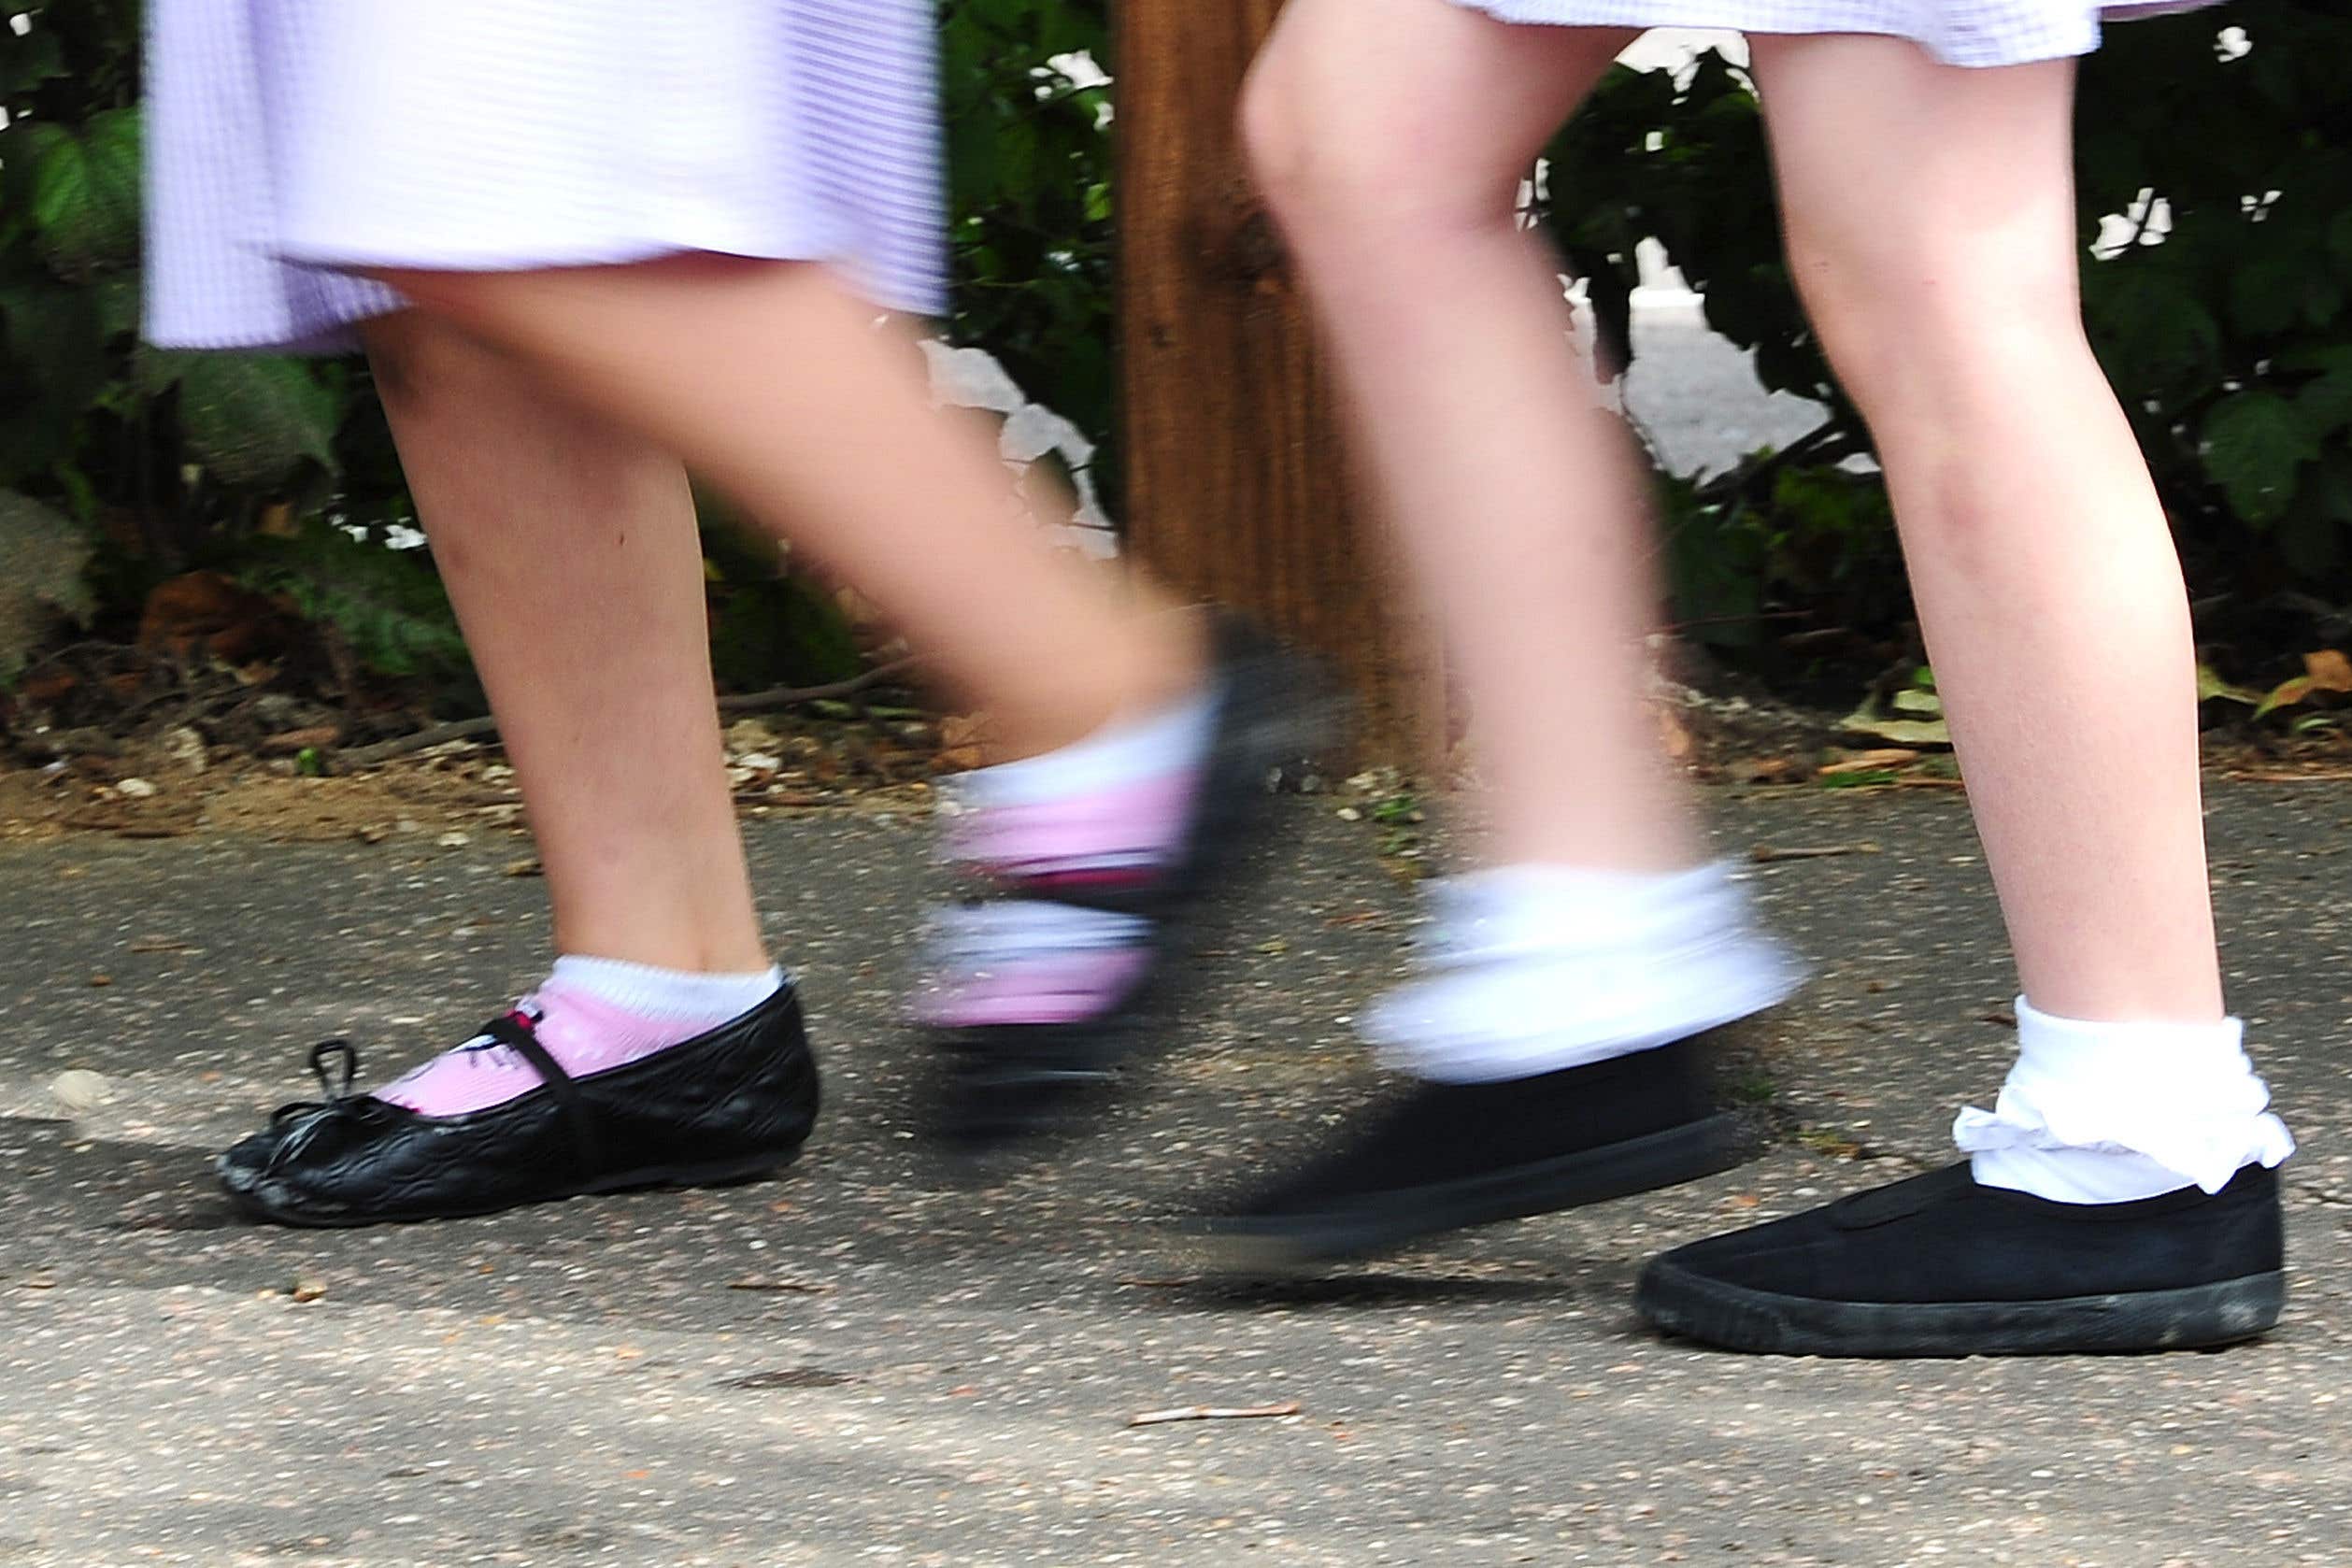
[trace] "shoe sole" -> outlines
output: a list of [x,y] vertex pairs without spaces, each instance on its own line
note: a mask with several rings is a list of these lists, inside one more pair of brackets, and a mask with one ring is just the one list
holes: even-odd
[[235,1205],[249,1218],[289,1228],[321,1230],[363,1228],[381,1224],[407,1224],[479,1218],[576,1198],[658,1189],[706,1188],[741,1184],[777,1176],[798,1161],[800,1148],[780,1155],[772,1153],[708,1165],[649,1168],[601,1177],[586,1184],[506,1202],[423,1211],[331,1214],[290,1208],[272,1204],[256,1190],[241,1190],[223,1180],[223,1188]]
[[1264,1219],[1205,1219],[1190,1222],[1182,1233],[1205,1257],[1205,1274],[1228,1277],[1277,1277],[1389,1250],[1430,1235],[1571,1209],[1681,1184],[1732,1168],[1749,1157],[1753,1141],[1738,1115],[1722,1113],[1659,1133],[1483,1176],[1381,1196],[1380,1201],[1343,1209]]
[[1722,1348],[1763,1354],[1859,1358],[2139,1352],[2218,1347],[2258,1337],[2278,1323],[2286,1298],[2284,1274],[2270,1273],[2193,1287],[2027,1302],[1886,1304],[1836,1302],[1762,1291],[1714,1280],[1662,1259],[1652,1262],[1641,1277],[1634,1301],[1639,1314],[1660,1330]]

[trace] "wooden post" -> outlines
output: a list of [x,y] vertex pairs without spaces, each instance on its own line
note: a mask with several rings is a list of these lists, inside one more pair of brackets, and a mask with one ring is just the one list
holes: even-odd
[[1331,384],[1275,228],[1248,185],[1237,148],[1234,109],[1247,67],[1279,9],[1279,0],[1124,0],[1119,8],[1118,137],[1121,245],[1121,365],[1129,549],[1176,589],[1238,606],[1342,670],[1363,702],[1361,757],[1418,766],[1445,741],[1444,686],[1429,638],[1391,587],[1385,549],[1352,515]]

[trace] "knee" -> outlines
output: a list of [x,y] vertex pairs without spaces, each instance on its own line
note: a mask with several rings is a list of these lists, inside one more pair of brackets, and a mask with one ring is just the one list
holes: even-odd
[[1366,239],[1388,234],[1429,243],[1466,230],[1509,229],[1514,223],[1519,170],[1486,167],[1477,157],[1448,155],[1460,140],[1432,126],[1418,134],[1407,116],[1388,106],[1332,91],[1312,72],[1298,70],[1277,46],[1254,66],[1239,103],[1239,139],[1247,166],[1258,192],[1294,242],[1311,248],[1327,235]]
[[498,357],[445,321],[415,308],[364,322],[360,331],[379,397],[392,413],[419,420],[449,406],[480,406],[468,392],[485,378],[512,377]]
[[2062,364],[2088,355],[2073,273],[2040,273],[1919,253],[1860,264],[1791,243],[1789,260],[1811,326],[1842,387],[1874,426],[1916,417],[1942,420],[1964,413],[1977,397],[2012,402]]

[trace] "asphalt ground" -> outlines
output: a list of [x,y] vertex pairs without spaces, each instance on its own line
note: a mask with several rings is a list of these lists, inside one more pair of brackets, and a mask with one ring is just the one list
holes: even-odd
[[[1983,868],[1960,802],[1946,792],[1783,791],[1714,799],[1727,852],[1765,845],[1871,851],[1753,865],[1748,886],[1817,974],[1732,1076],[1768,1143],[1756,1163],[1679,1190],[1485,1232],[1305,1285],[1235,1291],[1193,1282],[1155,1220],[1307,1147],[1376,1090],[1347,1019],[1406,960],[1413,899],[1327,799],[1294,802],[1262,885],[1198,959],[1186,1028],[1099,1133],[989,1190],[941,1182],[908,1125],[923,1060],[895,1014],[931,876],[922,824],[841,813],[751,826],[775,943],[806,991],[832,1099],[806,1159],[780,1180],[723,1190],[591,1199],[486,1220],[325,1234],[260,1229],[234,1218],[208,1180],[208,1154],[309,1088],[300,1060],[318,1037],[354,1037],[380,1074],[468,1033],[545,962],[541,884],[500,874],[512,844],[281,846],[220,835],[142,843],[83,837],[0,854],[0,1563],[49,1564],[1616,1563],[2261,1565],[2352,1561],[2345,1270],[2352,1202],[2346,898],[2352,791],[2312,784],[2216,786],[2211,821],[2232,995],[2304,1151],[2288,1168],[2292,1301],[2277,1333],[2232,1351],[2160,1357],[1874,1363],[1743,1359],[1651,1336],[1629,1310],[1632,1278],[1655,1250],[1945,1162],[1953,1109],[1991,1096],[2006,1063],[2009,980]],[[1293,1404],[1296,1416],[1130,1425],[1139,1413]]]

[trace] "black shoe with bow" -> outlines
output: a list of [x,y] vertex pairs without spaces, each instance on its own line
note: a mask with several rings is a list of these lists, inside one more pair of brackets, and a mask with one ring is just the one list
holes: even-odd
[[241,1208],[256,1218],[298,1227],[337,1227],[488,1214],[528,1204],[652,1186],[717,1184],[764,1176],[791,1162],[812,1128],[819,1104],[819,1081],[794,991],[787,986],[762,1005],[715,1030],[620,1068],[575,1078],[564,1073],[519,1014],[495,1019],[483,1033],[532,1063],[542,1086],[499,1105],[459,1117],[431,1118],[352,1090],[360,1061],[350,1045],[334,1040],[314,1048],[310,1060],[327,1098],[281,1107],[266,1128],[219,1156],[221,1184]]

